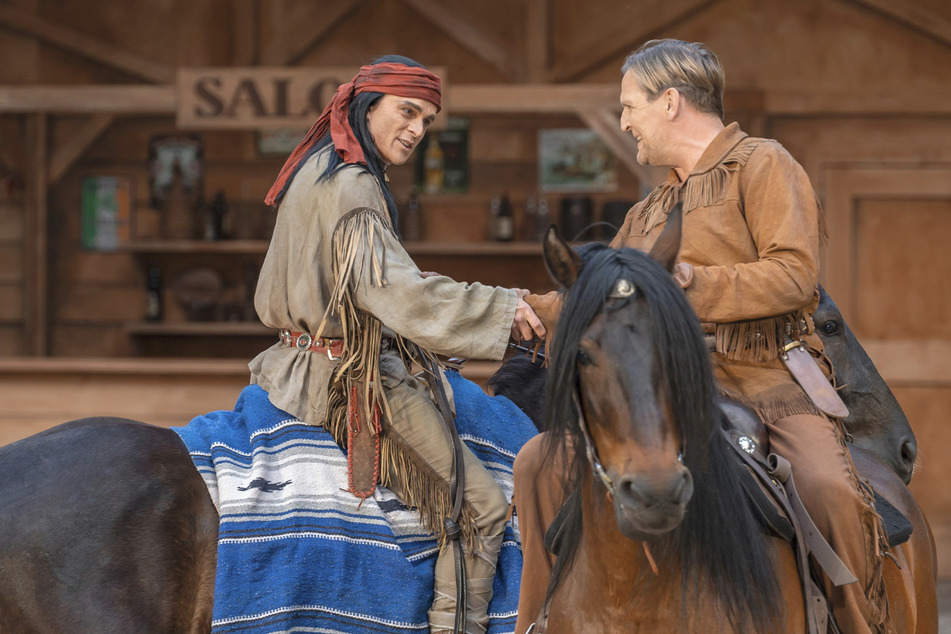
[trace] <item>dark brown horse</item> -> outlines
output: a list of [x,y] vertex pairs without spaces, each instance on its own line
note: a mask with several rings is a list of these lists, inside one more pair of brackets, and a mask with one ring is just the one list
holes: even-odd
[[[806,628],[802,594],[791,547],[765,535],[746,502],[735,472],[729,468],[733,450],[717,431],[720,422],[709,361],[697,323],[683,295],[662,267],[634,250],[611,251],[598,244],[587,248],[583,260],[551,232],[546,241],[546,259],[550,270],[568,291],[552,349],[547,415],[555,450],[567,450],[579,492],[552,578],[549,599],[539,623],[542,632],[805,632]],[[913,539],[890,552],[903,568],[885,563],[890,615],[897,632],[937,632],[935,547],[927,523],[899,476],[858,449],[857,465],[877,490],[914,523]],[[657,244],[669,269],[676,251],[667,237]]]

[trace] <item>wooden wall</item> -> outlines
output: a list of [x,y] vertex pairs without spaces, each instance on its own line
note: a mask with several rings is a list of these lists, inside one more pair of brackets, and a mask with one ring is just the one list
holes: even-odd
[[[585,85],[617,85],[622,58],[646,39],[669,36],[705,42],[718,53],[728,73],[727,115],[752,133],[777,138],[803,163],[824,205],[831,235],[823,257],[823,281],[899,398],[920,439],[921,465],[912,487],[936,530],[942,574],[951,575],[951,498],[942,484],[951,477],[951,464],[940,459],[940,448],[951,440],[945,419],[951,403],[951,331],[948,326],[951,218],[951,7],[943,0],[757,0],[602,0],[595,5],[558,0],[466,2],[462,0],[215,0],[203,1],[9,0],[0,9],[0,119],[0,356],[32,355],[62,357],[201,356],[246,359],[269,340],[265,335],[141,338],[127,329],[143,315],[146,253],[86,253],[78,247],[78,187],[84,175],[121,172],[135,178],[137,231],[142,238],[154,234],[159,215],[147,202],[146,146],[151,135],[174,132],[173,92],[145,92],[136,114],[111,114],[101,102],[85,112],[17,91],[40,86],[118,85],[160,89],[171,85],[178,66],[348,66],[393,51],[446,69],[450,87]],[[423,198],[431,241],[481,241],[489,198],[506,189],[520,204],[537,189],[537,132],[541,128],[599,126],[598,117],[546,110],[539,98],[538,111],[470,108],[471,138],[472,186],[466,195]],[[202,132],[207,161],[206,197],[221,189],[241,213],[260,213],[259,202],[282,161],[257,155],[253,132]],[[439,255],[419,255],[421,265],[460,277],[539,288],[547,282],[539,261],[529,254],[500,265],[498,256]],[[596,198],[636,198],[659,174],[630,165],[630,151],[622,159],[620,191]],[[166,255],[169,276],[187,266],[211,262],[233,277],[241,259],[259,256],[243,255]],[[396,198],[405,199],[412,179],[410,167],[391,172]],[[169,320],[182,319],[181,310],[169,299]],[[613,121],[601,121],[601,132],[610,138]],[[622,155],[631,140],[616,136]]]

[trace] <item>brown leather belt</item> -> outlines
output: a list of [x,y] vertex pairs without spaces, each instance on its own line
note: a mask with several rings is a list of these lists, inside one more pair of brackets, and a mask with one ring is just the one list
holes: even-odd
[[279,330],[279,338],[282,344],[286,347],[293,347],[300,351],[308,351],[326,355],[332,360],[339,360],[342,355],[344,344],[343,339],[327,338],[322,337],[316,339],[309,334],[285,329]]

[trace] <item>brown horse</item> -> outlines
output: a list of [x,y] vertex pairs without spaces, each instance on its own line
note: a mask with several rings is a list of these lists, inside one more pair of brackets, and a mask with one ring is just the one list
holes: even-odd
[[[582,258],[550,231],[545,243],[546,264],[567,292],[552,351],[546,408],[555,450],[567,451],[580,495],[572,496],[575,512],[571,512],[538,630],[550,632],[806,632],[803,599],[792,550],[787,543],[766,535],[745,500],[736,472],[730,468],[733,450],[717,431],[720,422],[708,357],[694,314],[665,269],[643,254],[632,250],[612,251],[600,245],[587,246]],[[889,552],[902,567],[885,562],[891,621],[898,632],[937,632],[936,565],[930,529],[899,476],[858,449],[856,463],[875,488],[914,523],[913,539]],[[680,237],[677,228],[654,247],[669,271]]]

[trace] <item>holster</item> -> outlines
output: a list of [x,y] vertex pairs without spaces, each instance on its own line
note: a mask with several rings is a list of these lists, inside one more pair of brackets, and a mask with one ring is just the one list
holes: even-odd
[[[380,436],[382,429],[380,408],[372,399],[372,388],[362,381],[352,384],[348,398],[347,443],[348,479],[349,491],[361,499],[365,499],[373,493],[379,478],[380,462]],[[367,410],[363,403],[370,403],[372,413],[367,421]]]
[[786,368],[818,408],[827,415],[838,418],[848,417],[849,411],[839,395],[817,364],[815,360],[806,348],[802,341],[795,341],[787,339],[780,357]]

